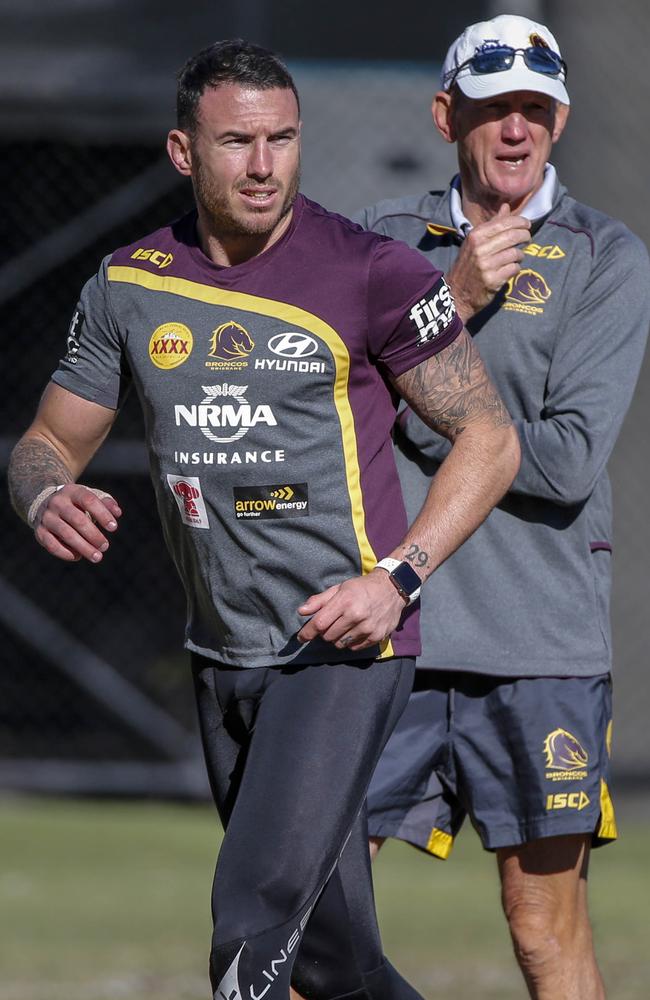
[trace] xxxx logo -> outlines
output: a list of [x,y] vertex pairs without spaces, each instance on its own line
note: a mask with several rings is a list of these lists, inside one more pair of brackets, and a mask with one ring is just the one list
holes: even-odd
[[184,363],[190,355],[193,345],[193,337],[189,328],[183,324],[171,322],[161,325],[154,330],[149,343],[149,357],[153,364],[160,369],[167,370],[175,368]]

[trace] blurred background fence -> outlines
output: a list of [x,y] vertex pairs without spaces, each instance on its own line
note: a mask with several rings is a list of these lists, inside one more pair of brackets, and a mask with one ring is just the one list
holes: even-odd
[[[553,159],[572,194],[626,221],[647,243],[650,238],[650,211],[645,192],[650,137],[646,121],[650,85],[644,48],[650,16],[645,0],[621,0],[613,10],[604,0],[561,2],[456,3],[451,10],[413,0],[308,5],[295,0],[195,1],[184,10],[167,0],[0,0],[0,122],[3,132],[2,182],[4,227],[0,255],[3,350],[0,446],[0,469],[4,481],[10,449],[31,418],[43,387],[62,353],[78,292],[104,255],[180,214],[192,202],[190,189],[169,166],[161,149],[173,118],[175,72],[187,56],[218,37],[243,36],[274,48],[286,58],[301,91],[304,123],[304,192],[343,214],[382,198],[444,185],[453,171],[453,151],[434,136],[428,109],[445,48],[466,23],[509,9],[549,23],[569,64],[572,111],[568,131]],[[4,482],[0,500],[2,532],[0,583],[0,789],[197,796],[206,794],[183,638],[184,601],[157,524],[137,405],[131,399],[85,478],[117,495],[125,511],[118,538],[102,566],[64,565],[44,553],[10,511]],[[646,680],[650,618],[646,610],[648,594],[650,465],[646,440],[650,404],[648,363],[611,466],[616,501],[614,623],[616,671],[615,763],[620,783],[650,789],[650,690]]]

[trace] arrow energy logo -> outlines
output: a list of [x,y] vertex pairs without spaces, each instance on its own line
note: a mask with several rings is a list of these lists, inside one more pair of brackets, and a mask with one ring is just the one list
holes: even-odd
[[276,484],[268,486],[237,487],[233,488],[234,508],[236,519],[265,519],[309,516],[308,499],[308,484],[304,483],[298,484],[293,484]]

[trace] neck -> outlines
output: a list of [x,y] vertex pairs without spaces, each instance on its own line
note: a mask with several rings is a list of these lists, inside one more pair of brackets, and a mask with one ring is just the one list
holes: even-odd
[[293,207],[279,221],[270,233],[240,233],[222,230],[216,221],[208,215],[202,207],[198,205],[197,233],[201,248],[206,256],[214,263],[220,266],[234,266],[245,262],[263,253],[279,240],[289,227],[293,212]]
[[512,214],[519,214],[542,186],[543,177],[534,190],[527,193],[523,198],[508,200],[500,193],[474,187],[470,179],[464,177],[461,170],[461,202],[463,213],[473,227],[490,220],[498,213],[500,207],[506,202],[509,206]]

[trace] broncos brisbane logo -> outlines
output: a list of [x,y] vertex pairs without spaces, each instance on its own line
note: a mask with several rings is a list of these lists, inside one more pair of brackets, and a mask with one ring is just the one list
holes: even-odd
[[255,346],[254,342],[245,328],[234,321],[230,321],[221,325],[214,330],[210,343],[211,349],[208,356],[224,361],[231,361],[247,358]]
[[551,297],[551,290],[543,277],[532,269],[525,269],[509,280],[506,295],[507,300],[529,305],[542,305]]
[[546,759],[546,767],[551,770],[570,771],[584,769],[588,762],[588,755],[577,739],[570,733],[564,729],[558,728],[549,734],[544,741],[544,751]]

